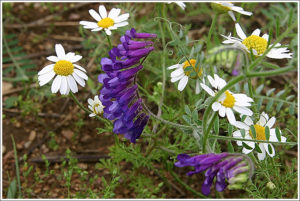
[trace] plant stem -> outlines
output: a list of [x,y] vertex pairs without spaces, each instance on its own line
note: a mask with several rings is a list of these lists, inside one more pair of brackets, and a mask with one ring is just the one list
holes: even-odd
[[240,75],[236,77],[229,82],[228,82],[226,86],[221,89],[214,97],[206,109],[204,113],[202,124],[203,133],[204,133],[203,139],[202,150],[205,151],[206,147],[206,142],[208,138],[208,135],[210,131],[210,129],[206,129],[208,114],[209,116],[212,106],[212,105],[224,92],[235,84],[244,79],[245,77],[244,75]]
[[292,70],[297,70],[297,68],[293,66],[289,66],[291,67],[286,67],[274,70],[259,72],[253,72],[247,73],[247,77],[249,78],[253,77],[257,77],[274,76],[288,72]]
[[215,14],[213,18],[212,24],[211,24],[208,35],[206,43],[207,45],[207,49],[210,49],[210,44],[211,36],[215,26],[215,24],[219,15],[220,14]]
[[110,36],[105,33],[106,36],[108,41],[109,47],[111,50],[112,48],[112,44],[111,43]]
[[[203,145],[203,150],[202,148],[203,153],[207,153],[206,150],[206,143],[209,143],[207,140],[208,135],[210,131],[211,130],[215,120],[218,114],[218,112],[214,112],[213,117],[212,117],[210,122],[208,126],[206,132],[208,133],[204,133],[203,143],[202,147]],[[205,142],[205,146],[204,144]]]
[[[250,97],[254,100],[253,88],[252,87],[251,78],[247,78],[248,88]],[[253,111],[254,111],[255,114],[257,111],[257,109],[255,105],[256,104],[252,104],[252,106],[251,106]]]
[[259,143],[271,143],[275,145],[296,145],[299,143],[295,142],[274,142],[262,140],[258,140],[242,138],[238,138],[225,136],[211,135],[210,134],[209,138],[219,139],[222,140],[239,141],[247,141]]
[[19,167],[18,160],[17,151],[13,135],[11,135],[12,142],[13,146],[14,154],[15,162],[16,170],[16,174],[18,185],[18,198],[22,198],[21,184],[20,180],[20,176]]

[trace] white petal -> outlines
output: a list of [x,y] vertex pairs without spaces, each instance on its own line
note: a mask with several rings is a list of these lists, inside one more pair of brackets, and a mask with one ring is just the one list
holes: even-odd
[[221,117],[225,117],[225,113],[226,109],[224,106],[221,106],[220,110],[219,108],[219,114]]
[[91,105],[92,106],[94,102],[93,99],[89,98],[88,100],[89,106],[89,109]]
[[77,93],[78,92],[78,88],[76,83],[74,79],[71,75],[68,75],[67,78],[68,84],[70,88],[73,93]]
[[265,125],[267,121],[266,116],[262,114],[261,113],[259,121],[257,123],[258,125],[265,126]]
[[244,154],[248,154],[253,151],[253,147],[252,149],[247,149],[244,147],[242,151]]
[[198,79],[196,80],[195,93],[198,94],[200,93],[200,80]]
[[269,39],[269,35],[268,34],[265,34],[261,37],[264,38],[267,42]]
[[85,86],[85,81],[74,72],[73,73],[72,75],[78,84],[83,87]]
[[90,116],[88,117],[93,117],[97,115],[93,113],[92,113],[88,115]]
[[293,53],[289,53],[289,50],[286,48],[272,48],[266,56],[270,58],[276,59],[291,58],[292,58]]
[[232,11],[228,11],[229,16],[231,17],[234,22],[236,22],[236,19],[234,13]]
[[253,114],[253,112],[249,109],[245,107],[238,106],[234,106],[233,109],[241,114],[249,116],[252,116]]
[[51,71],[38,77],[40,86],[42,86],[46,84],[55,76],[55,72],[53,71]]
[[42,70],[38,72],[38,75],[41,75],[49,72],[53,70],[54,64],[50,64],[50,65],[45,66]]
[[184,74],[184,70],[181,68],[179,68],[177,69],[171,73],[171,77],[177,77],[183,74]]
[[77,69],[74,69],[74,72],[80,77],[86,80],[88,80],[88,76],[84,73],[81,71]]
[[242,29],[238,23],[235,24],[236,31],[239,37],[243,40],[247,37],[246,36]]
[[253,32],[251,35],[254,35],[259,36],[261,31],[260,29],[257,29],[254,31]]
[[56,52],[57,56],[60,60],[64,60],[65,58],[65,51],[62,45],[60,44],[56,44],[55,47]]
[[215,102],[212,104],[212,108],[214,111],[218,111],[220,109],[221,105],[219,102]]
[[249,130],[249,126],[244,123],[240,121],[236,121],[233,125],[237,127],[238,128],[242,129]]
[[184,89],[188,82],[188,76],[184,76],[180,81],[178,85],[178,90],[181,91]]
[[244,123],[248,125],[249,126],[253,125],[253,123],[252,119],[248,116],[247,116],[244,121]]
[[[234,132],[233,133],[233,137],[238,138],[242,138],[241,132],[238,130]],[[236,141],[238,146],[242,146],[242,141]]]
[[94,22],[84,21],[82,21],[78,22],[82,25],[84,25],[84,28],[89,29],[97,28],[98,26],[98,24]]
[[231,108],[226,108],[226,114],[228,121],[229,119],[230,124],[233,124],[233,126],[236,121],[235,117]]
[[76,64],[73,64],[74,66],[82,71],[86,72],[86,70],[82,67]]
[[241,100],[245,102],[253,102],[253,99],[244,94],[233,94],[233,96],[234,96],[236,100]]
[[265,126],[269,126],[267,127],[272,128],[275,123],[276,119],[275,117],[272,117],[266,124]]
[[72,57],[70,61],[72,63],[78,62],[81,58],[82,60],[82,56],[80,55],[76,55]]
[[127,14],[123,14],[119,16],[116,18],[115,19],[115,23],[120,23],[118,22],[126,21],[129,17],[129,13],[125,13]]
[[259,146],[262,152],[263,153],[258,153],[258,159],[260,160],[264,160],[266,155],[266,152],[262,143],[259,143]]
[[58,89],[59,90],[61,83],[61,78],[62,76],[61,75],[57,75],[53,81],[51,88],[52,93],[57,93]]
[[275,156],[275,152],[274,148],[272,144],[269,144],[270,148],[271,146],[272,152],[273,153],[270,153],[268,147],[268,143],[263,143],[264,147],[266,151],[270,157],[274,157]]
[[105,29],[105,31],[107,35],[111,35],[111,31],[109,29]]
[[210,89],[207,85],[200,83],[201,86],[209,95],[214,96],[215,96],[215,94],[212,89]]
[[56,56],[51,56],[47,57],[48,60],[54,62],[60,61],[58,60],[60,59]]
[[[240,101],[236,99],[236,102],[234,104],[238,106],[242,106],[246,107],[251,106],[251,103],[244,101]],[[233,96],[234,96],[234,95],[233,94]]]
[[62,76],[60,89],[60,93],[63,95],[67,95],[68,87],[67,79],[66,76]]
[[90,8],[89,12],[92,17],[98,22],[102,19],[101,18],[100,16],[95,10],[91,9]]
[[126,22],[121,22],[114,25],[114,26],[119,27],[127,26],[128,24],[128,22],[124,21]]
[[207,77],[209,81],[213,88],[214,87],[216,90],[217,88],[217,84],[215,80],[210,76],[207,76]]
[[181,79],[186,75],[184,74],[179,75],[181,76],[173,77],[171,78],[171,82],[175,82]]
[[102,5],[100,5],[99,8],[99,12],[102,19],[107,17],[107,13],[106,8]]
[[113,19],[117,17],[118,17],[119,13],[120,15],[121,9],[112,8],[108,15],[108,17]]
[[178,68],[182,66],[183,65],[177,64],[170,66],[166,69],[170,69],[168,70]]
[[98,27],[93,29],[90,31],[96,32],[94,31],[99,31],[103,29],[102,27]]
[[70,52],[66,54],[65,58],[66,60],[71,62],[72,58],[76,55],[74,54],[76,53]]

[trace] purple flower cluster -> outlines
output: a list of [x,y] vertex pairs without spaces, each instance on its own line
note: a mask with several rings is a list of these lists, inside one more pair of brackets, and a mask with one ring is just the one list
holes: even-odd
[[[122,134],[133,143],[135,143],[137,138],[139,138],[150,117],[142,112],[141,100],[137,95],[137,90],[138,86],[134,83],[135,76],[143,67],[140,63],[142,58],[144,58],[154,49],[152,41],[145,41],[144,39],[151,38],[155,38],[157,34],[145,33],[137,33],[134,28],[126,31],[125,35],[120,38],[121,44],[113,48],[109,52],[109,58],[102,58],[101,61],[102,70],[106,73],[98,75],[98,81],[103,84],[99,98],[105,107],[103,116],[110,120],[114,120],[114,124],[113,133]],[[137,39],[141,39],[143,40],[135,40]]]
[[[254,164],[250,164],[248,159],[246,161],[244,156],[238,155],[233,155],[228,153],[224,153],[218,154],[210,153],[208,154],[198,155],[192,157],[186,154],[179,154],[177,157],[178,162],[175,163],[175,166],[180,167],[190,166],[194,166],[195,171],[191,171],[186,174],[190,176],[197,173],[205,171],[205,179],[202,185],[202,193],[205,195],[209,195],[211,186],[215,177],[216,177],[216,191],[222,192],[226,188],[228,184],[227,185],[226,181],[233,187],[238,185],[236,184],[244,183],[249,177],[249,165],[252,167]],[[253,162],[250,160],[251,163]]]

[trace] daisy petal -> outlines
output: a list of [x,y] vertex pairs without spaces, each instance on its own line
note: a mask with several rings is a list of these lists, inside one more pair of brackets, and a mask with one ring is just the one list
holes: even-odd
[[267,34],[265,34],[261,37],[267,41],[269,40],[269,35]]
[[234,106],[233,109],[241,114],[249,116],[252,116],[253,114],[253,112],[249,109],[245,107],[238,106]]
[[272,128],[275,123],[276,119],[275,117],[272,117],[266,124],[265,126],[269,126],[267,127]]
[[93,22],[85,21],[80,21],[79,23],[82,25],[84,25],[84,28],[88,29],[97,28],[98,27],[97,23]]
[[113,26],[120,27],[127,26],[128,24],[128,22],[126,21],[124,22],[117,23]]
[[244,121],[244,123],[248,125],[249,126],[253,125],[253,123],[252,119],[248,116],[247,116]]
[[234,22],[236,22],[236,19],[234,13],[232,11],[228,11],[229,16],[231,17]]
[[74,69],[74,72],[80,77],[86,80],[88,80],[88,76],[84,73],[81,71],[77,69]]
[[90,31],[96,32],[94,31],[99,31],[103,29],[102,27],[98,27],[93,29]]
[[73,73],[72,75],[78,84],[83,87],[85,86],[85,81],[74,72]]
[[81,58],[82,60],[82,56],[80,55],[76,55],[72,57],[70,61],[72,63],[78,62]]
[[95,10],[91,9],[90,8],[89,12],[92,17],[98,22],[101,21],[101,17],[100,16]]
[[68,88],[67,84],[68,85],[66,76],[62,76],[61,78],[60,93],[63,95],[67,95]]
[[221,117],[225,117],[225,113],[226,109],[224,106],[221,106],[220,110],[219,108],[219,114]]
[[119,16],[115,19],[115,23],[119,23],[125,21],[129,18],[129,13],[124,13],[126,14],[123,14]]
[[[270,157],[274,157],[275,155],[275,151],[273,145],[268,143],[263,143],[264,147],[266,151]],[[269,148],[267,147],[271,147],[271,153],[269,152]]]
[[238,128],[242,129],[249,130],[249,126],[244,123],[240,121],[236,121],[233,125]]
[[171,66],[170,66],[166,69],[170,69],[168,70],[181,67],[181,65],[180,64],[176,64]]
[[184,89],[188,82],[188,76],[184,76],[180,81],[178,85],[178,90],[181,91]]
[[76,64],[73,64],[74,66],[82,71],[86,72],[86,70],[82,67]]
[[261,31],[260,29],[257,29],[254,31],[253,32],[251,35],[254,35],[259,36]]
[[46,84],[55,76],[55,72],[54,71],[50,71],[50,72],[44,74],[38,77],[40,86],[42,86]]
[[215,94],[212,89],[210,89],[207,85],[200,83],[200,85],[209,95],[214,96],[215,96]]
[[[234,132],[233,133],[233,137],[238,138],[242,138],[241,132],[238,130]],[[236,141],[238,146],[242,146],[242,141]]]
[[47,57],[48,60],[54,62],[60,61],[58,60],[60,59],[56,56],[51,56]]
[[235,117],[231,108],[226,108],[226,114],[228,121],[229,119],[230,124],[233,124],[233,126],[236,121]]
[[120,15],[121,9],[111,8],[113,9],[109,12],[108,17],[113,19],[117,17],[118,17],[119,13]]
[[220,109],[221,105],[219,102],[215,102],[212,104],[212,108],[214,111],[218,111]]
[[172,84],[174,82],[176,82],[181,79],[186,75],[183,74],[181,75],[176,77],[172,77],[171,80]]
[[107,35],[111,35],[111,31],[109,29],[105,29],[105,31]]
[[171,77],[177,77],[183,74],[184,74],[184,70],[181,68],[179,68],[177,69],[171,73]]
[[[107,17],[107,13],[106,8],[102,5],[100,5],[99,8],[99,12],[102,19]],[[99,19],[98,21],[100,21]]]
[[78,88],[76,83],[74,79],[71,75],[68,75],[67,77],[68,85],[69,85],[71,90],[73,93],[77,93],[78,92]]
[[61,60],[65,59],[65,51],[62,45],[60,44],[56,44],[55,47],[56,53],[58,58]]
[[246,36],[242,29],[238,23],[235,24],[236,31],[238,35],[242,40],[246,39]]
[[264,160],[266,155],[266,152],[263,144],[261,143],[259,143],[259,148],[261,149],[262,153],[258,153],[258,159],[260,160]]
[[41,75],[49,72],[53,70],[54,64],[50,64],[50,65],[45,66],[42,70],[38,72],[38,75]]

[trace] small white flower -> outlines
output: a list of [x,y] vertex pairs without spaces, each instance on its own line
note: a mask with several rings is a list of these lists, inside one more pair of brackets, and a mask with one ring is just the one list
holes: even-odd
[[112,8],[108,15],[106,9],[103,5],[99,5],[99,13],[92,9],[89,10],[90,15],[98,22],[80,21],[80,24],[85,26],[82,28],[91,29],[93,30],[91,31],[99,31],[103,29],[104,29],[107,35],[111,35],[111,30],[115,30],[119,27],[122,27],[128,25],[127,19],[129,18],[129,13],[127,13],[120,15],[121,9]]
[[237,12],[244,15],[251,16],[252,14],[252,12],[244,11],[245,10],[241,7],[235,6],[230,2],[214,2],[211,4],[213,8],[222,13],[226,13],[227,12],[233,20],[234,21],[236,21],[233,11]]
[[94,98],[94,100],[90,98],[88,99],[89,107],[88,105],[89,109],[94,113],[92,113],[88,116],[93,117],[97,115],[101,115],[103,112],[104,106],[103,106],[101,101],[100,101],[98,96],[96,95]]
[[168,3],[168,4],[172,3],[176,3],[182,10],[186,10],[185,9],[186,6],[184,2],[180,1],[170,1],[166,3]]
[[[269,141],[272,142],[278,142],[278,140],[276,136],[276,133],[275,128],[272,128],[275,123],[276,119],[275,117],[270,118],[270,120],[267,114],[263,112],[260,116],[259,120],[255,125],[252,120],[248,115],[243,122],[238,121],[233,125],[241,129],[245,129],[245,134],[244,138],[247,139],[251,139],[262,140],[266,141],[265,127],[269,126],[270,130],[270,134]],[[258,152],[258,156],[259,160],[264,160],[267,152],[270,157],[275,157],[275,151],[273,145],[270,143],[257,143],[261,151],[261,153]],[[255,142],[248,141],[244,141],[244,143],[248,145],[248,147],[243,147],[242,153],[247,154],[248,154],[254,150],[255,146]],[[238,130],[233,133],[233,137],[238,138],[243,138],[241,131],[242,130]],[[255,139],[253,135],[249,126],[253,125],[255,129],[256,137]],[[282,135],[280,141],[282,142],[286,142],[286,138]],[[242,141],[237,141],[237,145],[239,146],[243,146]],[[247,149],[247,148],[251,148],[252,149]],[[281,130],[280,133],[281,135]]]
[[[235,26],[237,34],[240,38],[231,37],[231,34],[228,36],[221,35],[228,40],[223,41],[224,44],[233,44],[233,45],[245,50],[246,50],[249,54],[252,49],[253,54],[256,56],[261,56],[268,49],[268,45],[269,36],[268,34],[264,34],[261,38],[260,35],[261,31],[260,29],[256,29],[248,38],[238,23],[236,23]],[[280,48],[281,44],[277,43],[268,53],[266,56],[270,58],[276,59],[291,58],[292,58],[293,53],[289,53],[289,50],[286,48]],[[272,44],[269,45],[270,46],[272,46]]]
[[[245,115],[252,116],[253,112],[249,109],[247,107],[251,106],[251,102],[253,102],[253,99],[244,94],[233,94],[231,91],[227,90],[218,98],[218,100],[212,104],[212,108],[214,112],[219,111],[219,116],[223,117],[227,116],[228,121],[233,125],[236,121],[233,111],[234,110],[239,113]],[[210,95],[213,96],[227,84],[225,80],[221,79],[217,74],[214,74],[214,80],[211,76],[207,76],[210,83],[215,90],[213,90],[206,85],[202,83],[200,84],[203,89]]]
[[[181,91],[185,88],[188,82],[189,78],[193,79],[197,79],[196,84],[196,94],[200,92],[199,81],[199,76],[200,78],[203,74],[203,69],[200,67],[195,68],[196,63],[196,61],[195,59],[191,59],[188,61],[186,61],[181,64],[176,64],[169,67],[168,66],[169,71],[171,69],[175,69],[171,74],[171,82],[177,82],[179,79],[178,90]],[[186,68],[191,66],[192,64],[192,66],[188,71]],[[196,73],[197,71],[197,75]]]
[[[79,61],[83,57],[79,55],[76,55],[72,52],[65,54],[65,50],[61,44],[55,44],[55,48],[57,56],[50,56],[46,58],[50,61],[55,62],[55,64],[51,64],[44,67],[38,74],[38,78],[40,86],[47,84],[53,77],[54,79],[51,88],[52,93],[56,93],[59,90],[61,94],[65,95],[69,94],[70,88],[73,93],[79,92],[78,91],[77,83],[83,87],[86,85],[84,80],[88,80],[88,76],[83,72],[87,71],[82,67],[74,63]],[[57,76],[54,78],[55,74]]]

